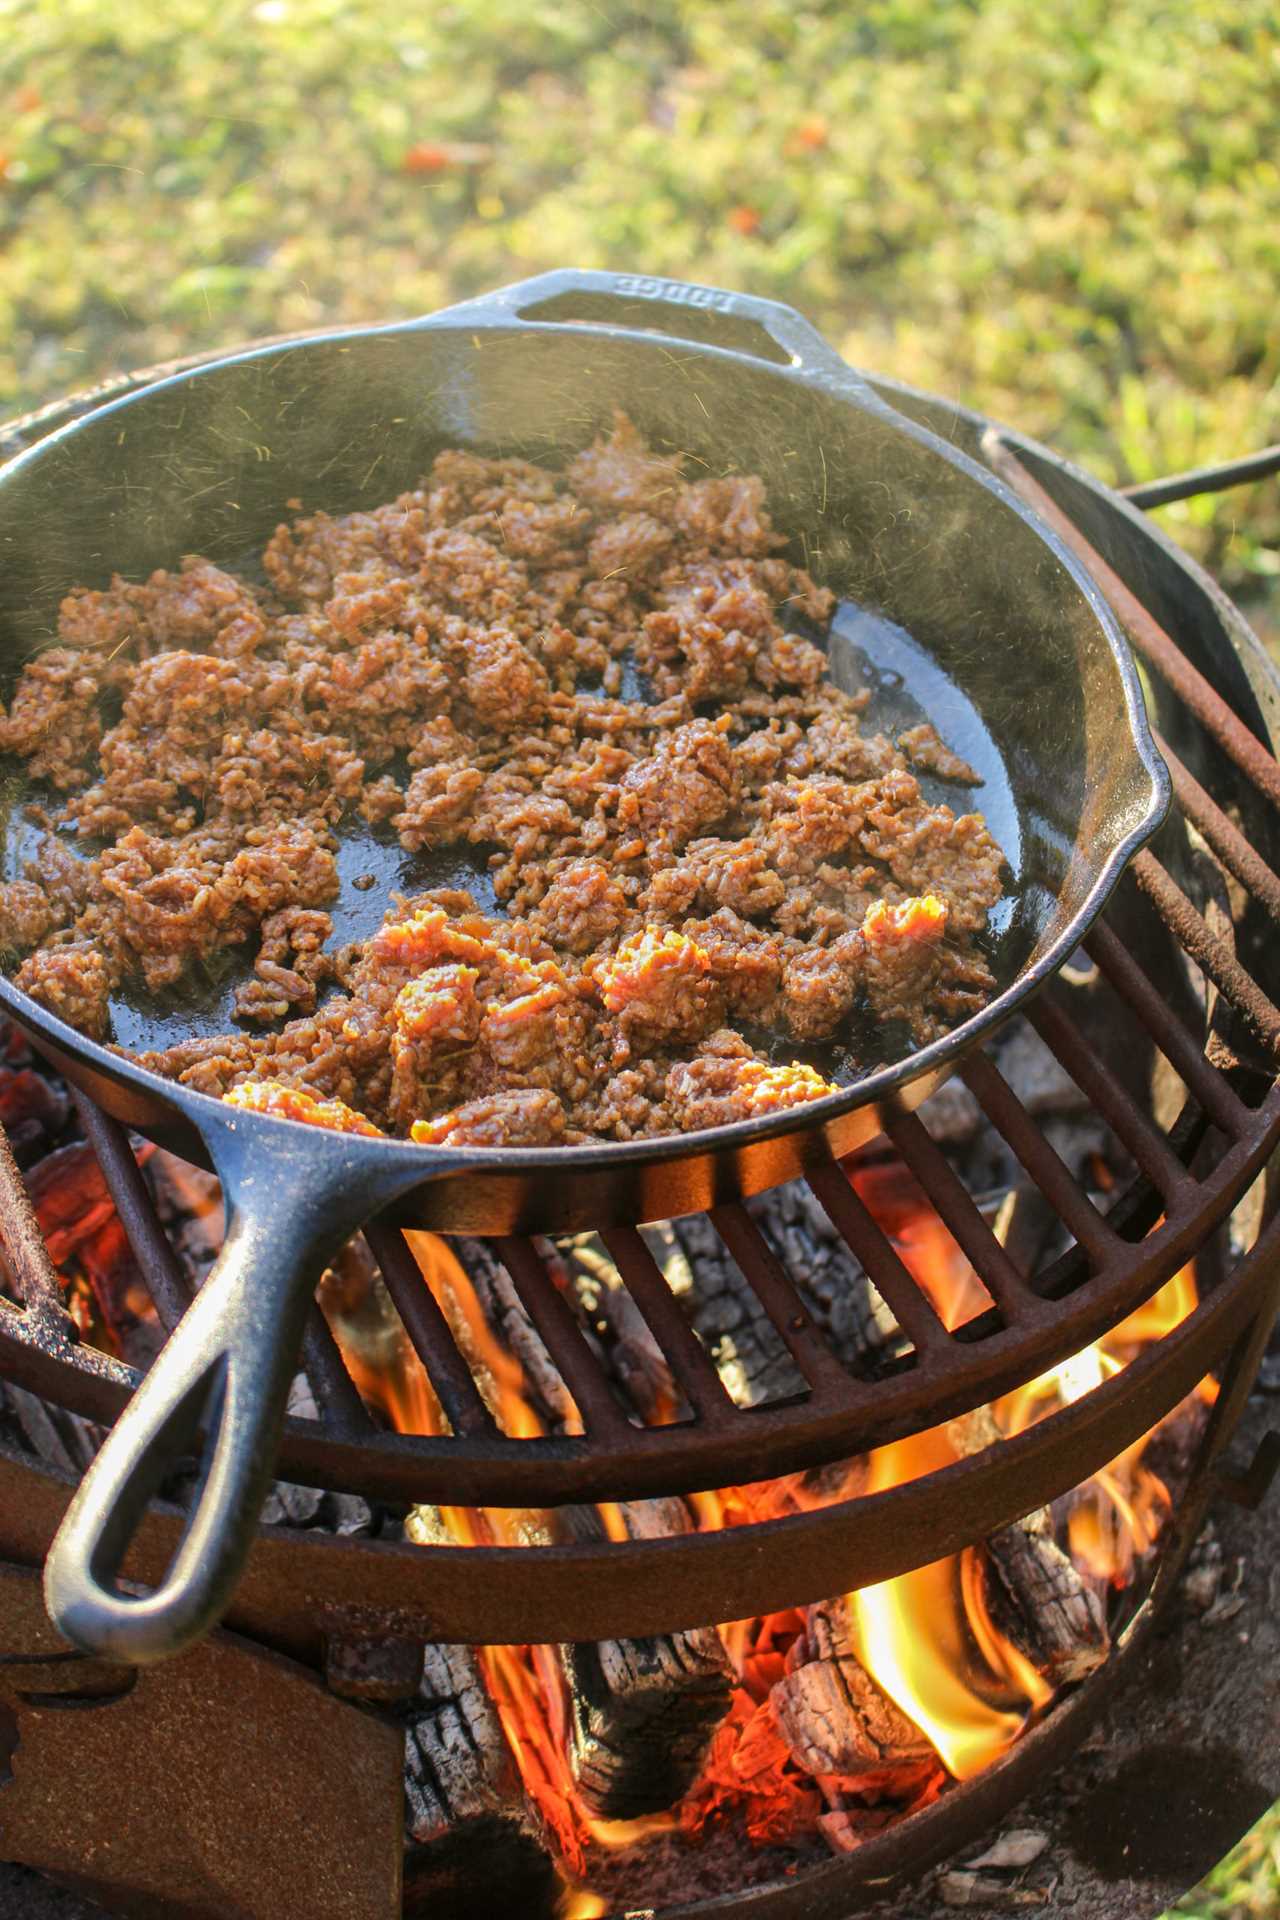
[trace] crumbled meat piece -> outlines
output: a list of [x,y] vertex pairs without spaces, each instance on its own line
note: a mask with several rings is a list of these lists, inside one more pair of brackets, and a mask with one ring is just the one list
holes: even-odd
[[847,853],[855,845],[866,816],[868,794],[837,776],[819,775],[807,780],[772,783],[764,789],[761,846],[772,867],[780,874],[812,873],[820,865]]
[[738,555],[769,553],[785,543],[785,537],[774,532],[765,509],[764,483],[758,476],[733,475],[703,480],[683,489],[677,500],[675,515],[679,529],[697,545]]
[[536,909],[528,917],[552,944],[579,956],[606,945],[623,925],[629,911],[628,897],[608,866],[600,859],[575,860],[556,873]]
[[991,906],[1000,898],[1003,856],[978,813],[955,816],[945,804],[931,808],[923,802],[915,779],[906,773],[891,773],[881,784],[881,794],[868,806],[860,843],[869,856],[883,861],[902,888],[935,893],[948,903],[951,929],[971,933],[984,926]]
[[906,1022],[920,1041],[932,1038],[943,1029],[931,1005],[938,987],[948,985],[945,940],[950,915],[946,904],[934,895],[908,899],[893,907],[882,901],[869,908],[862,927],[865,987],[872,1007],[879,1018]]
[[782,903],[787,890],[782,878],[769,867],[762,847],[750,840],[701,839],[690,843],[678,865],[655,874],[648,897],[656,901],[669,900],[675,913],[681,912],[680,897],[687,894],[689,908],[696,901],[710,907],[725,907],[746,918],[763,918]]
[[477,968],[456,963],[436,966],[408,981],[397,994],[393,1010],[395,1032],[390,1105],[398,1132],[407,1132],[412,1122],[430,1111],[443,1090],[457,1090],[457,1060],[475,1043],[484,1013],[475,989],[480,976]]
[[234,1087],[223,1096],[228,1103],[246,1110],[302,1122],[325,1130],[348,1132],[369,1136],[379,1136],[381,1130],[337,1099],[319,1099],[309,1092],[270,1079],[246,1082]]
[[255,978],[238,987],[233,1008],[237,1020],[270,1021],[285,1017],[289,1012],[310,1013],[316,1008],[318,987],[332,976],[332,958],[322,950],[332,931],[332,919],[328,913],[290,906],[263,920],[261,946],[255,962]]
[[91,767],[103,731],[99,702],[103,690],[114,682],[100,657],[67,647],[47,649],[26,666],[17,684],[7,716],[0,709],[0,751],[23,756],[32,779],[47,780],[64,791],[80,784]]
[[547,672],[511,632],[495,629],[472,638],[467,649],[467,665],[463,683],[464,694],[484,726],[508,734],[537,722],[545,709],[549,691]]
[[848,1017],[863,986],[864,964],[864,941],[860,934],[845,935],[828,947],[807,947],[789,959],[783,978],[781,1010],[789,1033],[798,1039],[812,1041],[827,1038]]
[[778,938],[741,919],[732,909],[723,906],[708,919],[685,921],[682,935],[693,940],[709,960],[711,977],[719,989],[726,1008],[737,1017],[758,1024],[769,1020],[783,973],[783,956]]
[[[1001,854],[980,818],[927,804],[911,766],[958,780],[974,776],[926,724],[892,738],[861,728],[870,696],[831,683],[820,635],[835,598],[787,557],[755,475],[691,473],[684,455],[656,453],[623,416],[564,470],[445,449],[418,485],[367,512],[298,515],[267,543],[264,590],[199,556],[148,578],[66,597],[57,642],[18,676],[0,738],[31,778],[61,788],[60,812],[26,811],[46,832],[35,857],[0,892],[0,944],[26,990],[96,1036],[107,1035],[112,993],[223,988],[238,962],[234,1016],[249,1027],[141,1054],[145,1066],[199,1090],[320,1124],[459,1146],[630,1139],[780,1110],[830,1090],[815,1069],[767,1057],[777,1040],[838,1041],[847,1059],[879,1021],[926,1039],[985,1005],[995,985],[976,938],[1000,890]],[[355,899],[385,866],[351,841],[398,838],[407,871],[476,873],[474,893],[445,884],[391,900],[375,933],[331,948],[340,846]]]
[[0,886],[0,949],[8,954],[26,952],[37,945],[57,924],[56,913],[44,888],[30,880],[17,880]]
[[602,525],[591,540],[587,558],[591,571],[604,580],[618,574],[641,575],[672,545],[672,531],[647,513],[630,513]]
[[426,1121],[415,1121],[410,1136],[417,1144],[448,1146],[534,1146],[554,1143],[565,1134],[565,1112],[556,1094],[544,1089],[517,1089],[478,1099]]
[[660,739],[655,755],[639,762],[623,776],[618,806],[619,831],[635,830],[647,840],[657,840],[675,848],[722,822],[733,810],[738,797],[738,778],[733,756],[722,729],[707,720],[695,720]]
[[15,975],[15,985],[51,1013],[95,1040],[104,1038],[108,1030],[111,977],[105,958],[92,947],[78,942],[58,946],[38,948],[25,959]]
[[571,492],[598,512],[630,513],[641,511],[656,514],[669,514],[680,485],[679,459],[653,455],[632,423],[620,414],[615,415],[612,435],[576,457],[569,467],[568,482]]
[[797,1061],[787,1065],[769,1063],[754,1056],[735,1033],[727,1036],[738,1046],[717,1045],[723,1036],[713,1036],[711,1043],[694,1060],[674,1065],[667,1078],[667,1093],[673,1117],[682,1130],[693,1131],[716,1127],[788,1109],[839,1090],[810,1067]]
[[228,733],[211,767],[206,798],[215,794],[218,807],[224,814],[262,821],[274,817],[313,818],[334,822],[360,797],[365,762],[334,736],[286,734],[263,729],[248,735]]
[[448,762],[419,768],[413,775],[406,793],[395,797],[403,800],[403,810],[394,813],[393,822],[402,844],[408,851],[417,851],[424,847],[442,846],[463,837],[477,797],[484,784],[484,774],[477,768]]
[[617,1018],[625,1035],[649,1042],[684,1043],[694,1041],[718,1023],[723,1010],[709,954],[695,942],[672,930],[661,932],[651,927],[629,938],[599,967],[596,977],[605,1008]]
[[942,779],[974,786],[981,784],[981,778],[972,767],[943,743],[933,726],[927,723],[922,723],[898,735],[898,744],[913,765]]

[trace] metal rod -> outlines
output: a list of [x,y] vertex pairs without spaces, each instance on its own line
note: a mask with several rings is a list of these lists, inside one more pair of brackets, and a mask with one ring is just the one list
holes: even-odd
[[915,1114],[899,1113],[886,1116],[885,1129],[946,1227],[967,1258],[1008,1324],[1015,1324],[1043,1315],[1044,1307],[1010,1259],[955,1172]]
[[1027,469],[1009,444],[992,429],[982,442],[995,471],[1042,517],[1089,571],[1136,646],[1248,777],[1275,805],[1280,806],[1280,766],[1258,737],[1246,727],[1223,697],[1191,663],[1168,634]]
[[365,1406],[349,1373],[339,1347],[319,1305],[313,1301],[309,1309],[301,1349],[301,1364],[312,1389],[320,1413],[340,1438],[357,1438],[376,1432],[376,1423]]
[[455,1434],[496,1434],[498,1428],[453,1337],[448,1320],[432,1292],[400,1229],[380,1219],[366,1225],[365,1236],[414,1350],[422,1364]]
[[1269,477],[1280,471],[1280,445],[1273,445],[1234,461],[1209,465],[1150,482],[1133,484],[1119,490],[1136,507],[1147,510],[1199,495],[1218,492]]
[[172,1332],[191,1302],[194,1290],[157,1215],[153,1199],[134,1154],[124,1127],[74,1086],[70,1090],[82,1130],[90,1144],[165,1331]]
[[961,1066],[961,1078],[1078,1244],[1084,1248],[1100,1269],[1117,1243],[1115,1234],[989,1058],[979,1050]]
[[855,1399],[865,1391],[836,1357],[815,1325],[804,1301],[754,1220],[739,1202],[710,1209],[709,1218],[778,1333],[807,1384],[815,1391],[847,1401]]
[[674,1297],[662,1272],[638,1229],[620,1228],[601,1233],[601,1239],[616,1265],[623,1282],[658,1343],[692,1411],[701,1423],[725,1425],[737,1417],[737,1409],[718,1371]]
[[1083,943],[1117,993],[1125,1000],[1194,1098],[1214,1122],[1230,1138],[1240,1138],[1249,1130],[1251,1114],[1216,1068],[1205,1058],[1202,1048],[1111,929],[1099,921]]
[[1280,921],[1280,879],[1249,843],[1237,827],[1190,772],[1165,739],[1157,734],[1157,743],[1169,769],[1179,803],[1185,815],[1200,831],[1219,859],[1275,920]]
[[930,1301],[907,1268],[840,1166],[818,1169],[808,1176],[808,1185],[896,1319],[899,1327],[921,1356],[943,1352],[952,1341]]
[[557,1289],[538,1254],[525,1239],[509,1236],[495,1239],[491,1246],[504,1266],[577,1407],[586,1431],[598,1440],[630,1435],[631,1425],[613,1397],[609,1384],[566,1301]]
[[1166,1199],[1178,1191],[1187,1178],[1187,1170],[1164,1136],[1131,1097],[1123,1084],[1101,1060],[1080,1029],[1050,994],[1044,995],[1027,1010],[1033,1027],[1085,1096],[1089,1099],[1143,1174]]
[[1136,855],[1131,867],[1140,886],[1148,894],[1179,941],[1226,998],[1245,1017],[1272,1053],[1280,1052],[1280,1012],[1215,935],[1186,894],[1147,849]]

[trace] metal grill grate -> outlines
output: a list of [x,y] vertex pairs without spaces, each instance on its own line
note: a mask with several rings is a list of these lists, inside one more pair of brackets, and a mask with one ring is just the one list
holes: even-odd
[[[911,1351],[885,1378],[857,1379],[836,1355],[751,1213],[740,1203],[716,1209],[709,1218],[805,1384],[801,1393],[747,1410],[735,1406],[639,1231],[610,1232],[605,1244],[687,1402],[684,1417],[659,1427],[640,1426],[621,1404],[538,1241],[509,1238],[491,1243],[580,1411],[583,1433],[515,1440],[500,1432],[401,1235],[383,1220],[367,1231],[391,1296],[454,1431],[443,1438],[381,1433],[363,1406],[322,1313],[313,1308],[302,1357],[321,1417],[287,1424],[278,1471],[291,1479],[388,1498],[522,1506],[689,1491],[815,1466],[955,1416],[1033,1377],[1099,1336],[1149,1296],[1196,1252],[1249,1186],[1280,1139],[1280,1087],[1242,1072],[1217,1023],[1208,1042],[1190,1028],[1118,932],[1112,916],[1086,944],[1114,999],[1114,1048],[1149,1041],[1181,1081],[1187,1096],[1180,1122],[1165,1132],[1130,1094],[1077,1018],[1066,986],[1052,987],[1030,1016],[1040,1038],[1104,1119],[1138,1169],[1137,1182],[1104,1213],[1064,1163],[987,1052],[973,1055],[960,1071],[970,1091],[1072,1239],[1073,1248],[1038,1275],[1021,1272],[918,1115],[888,1113],[884,1130],[989,1293],[991,1311],[950,1333],[839,1167],[819,1167],[809,1187],[895,1317]],[[55,1273],[8,1154],[0,1156],[1,1233],[28,1305],[0,1310],[0,1365],[33,1391],[98,1421],[112,1418],[134,1384],[129,1369],[76,1343]],[[1280,805],[1280,766],[1002,441],[988,449],[993,463],[1080,556],[1191,727],[1203,731],[1272,805]],[[1256,1037],[1268,1061],[1280,1045],[1280,1009],[1152,851],[1140,854],[1122,890],[1144,894],[1173,940]],[[121,1126],[79,1097],[79,1112],[166,1330],[179,1319],[190,1293]],[[1274,921],[1280,919],[1280,879],[1166,743],[1181,810],[1228,873]]]

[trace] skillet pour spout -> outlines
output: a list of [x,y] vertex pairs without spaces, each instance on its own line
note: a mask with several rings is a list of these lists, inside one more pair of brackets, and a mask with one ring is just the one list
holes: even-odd
[[[53,627],[60,598],[74,586],[145,575],[192,551],[231,565],[270,536],[291,496],[336,513],[367,508],[413,486],[441,448],[459,446],[562,464],[623,410],[655,446],[685,449],[712,473],[757,473],[796,555],[842,602],[828,642],[833,679],[865,671],[869,634],[887,635],[918,680],[912,690],[945,739],[962,709],[987,755],[1011,884],[989,938],[997,990],[989,1005],[954,1031],[801,1108],[681,1136],[565,1148],[421,1149],[390,1140],[326,1134],[271,1114],[238,1112],[89,1041],[0,979],[0,1002],[75,1085],[130,1127],[218,1170],[228,1193],[230,1232],[218,1264],[86,1475],[46,1564],[46,1601],[62,1632],[88,1652],[139,1664],[168,1657],[206,1632],[226,1607],[255,1531],[306,1309],[319,1272],[348,1236],[386,1207],[401,1224],[472,1233],[575,1231],[677,1216],[745,1196],[830,1162],[878,1133],[885,1110],[917,1106],[970,1048],[1021,1007],[1079,945],[1135,851],[1155,832],[1169,804],[1169,778],[1152,742],[1133,659],[1098,591],[1051,532],[985,468],[887,404],[795,311],[750,296],[636,275],[566,272],[543,276],[422,320],[259,347],[153,382],[54,430],[0,469],[0,659],[8,685]],[[138,1598],[119,1577],[146,1504],[168,1471],[195,1446],[203,1463],[185,1536],[159,1589]]]

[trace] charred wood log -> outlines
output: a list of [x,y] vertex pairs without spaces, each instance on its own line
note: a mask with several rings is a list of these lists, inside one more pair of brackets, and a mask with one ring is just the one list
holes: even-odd
[[[451,1241],[451,1249],[469,1277],[488,1326],[520,1365],[528,1397],[550,1431],[565,1432],[574,1412],[573,1402],[541,1337],[507,1273],[484,1241],[464,1238]],[[460,1341],[466,1351],[464,1329]]]
[[[618,1820],[667,1810],[682,1798],[697,1776],[714,1733],[729,1710],[732,1688],[730,1667],[717,1631],[711,1627],[666,1635],[570,1645],[562,1649],[572,1711],[571,1769],[583,1802],[595,1813]],[[659,1537],[690,1531],[689,1514],[679,1499],[626,1502],[616,1510],[632,1538]],[[573,1529],[583,1538],[589,1529],[585,1512],[577,1510]],[[592,1510],[598,1538],[604,1527]]]
[[1049,1511],[1042,1509],[989,1538],[979,1552],[986,1571],[986,1603],[995,1624],[1053,1687],[1085,1679],[1105,1663],[1111,1646],[1103,1602],[1054,1539]]
[[[1052,1510],[1042,1507],[988,1538],[978,1550],[985,1602],[994,1624],[1045,1679],[1055,1687],[1086,1678],[1103,1664],[1110,1652],[1110,1637],[1103,1600],[1056,1541]],[[982,1408],[949,1424],[948,1435],[957,1452],[966,1456],[982,1450],[1002,1437],[990,1408]]]
[[854,1648],[847,1600],[838,1598],[807,1609],[805,1640],[793,1653],[792,1669],[771,1689],[770,1704],[780,1735],[797,1764],[810,1774],[855,1776],[922,1760],[933,1752],[920,1729],[891,1701],[861,1663]]
[[404,1913],[407,1920],[468,1920],[479,1912],[527,1912],[534,1917],[554,1911],[552,1865],[525,1805],[518,1776],[496,1711],[484,1687],[473,1652],[466,1647],[435,1645],[426,1647],[420,1691],[405,1720],[405,1812]]

